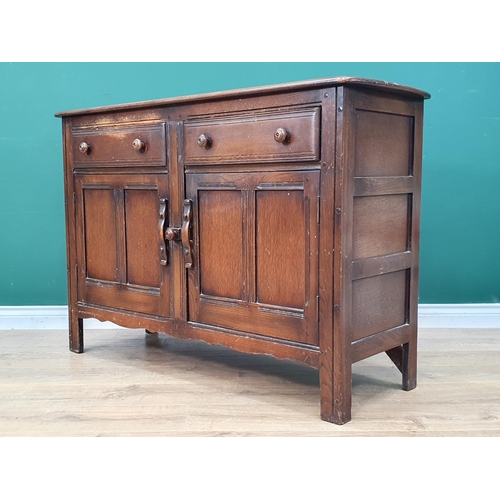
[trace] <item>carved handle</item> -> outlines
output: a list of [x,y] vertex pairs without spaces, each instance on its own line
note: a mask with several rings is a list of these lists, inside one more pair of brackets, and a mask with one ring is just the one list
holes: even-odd
[[81,142],[79,146],[79,149],[82,154],[89,154],[91,149],[89,144],[85,142]]
[[159,244],[160,260],[160,264],[166,266],[168,262],[165,239],[164,228],[166,220],[167,200],[166,198],[159,198],[159,221],[158,232]]
[[133,141],[132,146],[134,150],[139,151],[144,150],[146,146],[146,143],[140,139],[138,138]]
[[211,147],[212,143],[212,141],[208,134],[201,134],[198,139],[197,142],[198,146],[205,149],[209,149]]
[[278,128],[275,132],[274,134],[274,138],[276,142],[280,143],[285,144],[290,140],[291,136],[290,132],[282,128]]
[[185,258],[185,268],[190,269],[193,267],[192,247],[192,243],[190,239],[191,211],[191,200],[185,199],[184,204],[183,219],[181,231],[181,236],[183,251]]

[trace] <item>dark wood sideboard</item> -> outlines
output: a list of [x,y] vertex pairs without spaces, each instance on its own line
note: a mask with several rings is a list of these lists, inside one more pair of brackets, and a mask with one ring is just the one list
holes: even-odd
[[351,419],[352,363],[385,351],[401,372],[404,391],[416,387],[417,355],[417,306],[423,115],[423,101],[431,96],[423,91],[391,83],[360,78],[340,77],[57,113],[62,118],[67,234],[70,350],[83,353],[83,318],[91,318],[187,339],[198,339],[248,353],[262,353],[307,364],[319,370],[321,419],[341,425]]

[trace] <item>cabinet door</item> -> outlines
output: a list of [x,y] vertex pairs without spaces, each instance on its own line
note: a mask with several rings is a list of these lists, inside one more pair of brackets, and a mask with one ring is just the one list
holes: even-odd
[[317,345],[318,231],[318,198],[319,172],[303,172],[187,174],[186,185],[187,196],[192,205],[193,266],[188,272],[189,304],[189,320],[195,322],[278,338]]
[[84,303],[160,316],[170,316],[169,268],[165,243],[159,236],[160,230],[167,223],[167,175],[153,175],[87,174],[75,176],[78,278],[78,300]]

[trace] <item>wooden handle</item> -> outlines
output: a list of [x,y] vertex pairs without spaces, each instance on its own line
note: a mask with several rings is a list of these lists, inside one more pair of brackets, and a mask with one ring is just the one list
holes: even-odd
[[289,142],[291,136],[290,132],[289,132],[283,128],[279,128],[275,131],[274,136],[274,138],[276,142],[284,144],[288,142]]
[[191,200],[184,200],[184,209],[182,226],[181,231],[181,237],[185,262],[185,268],[192,269],[193,265],[192,248],[192,243],[190,237],[191,213]]
[[167,198],[159,198],[159,223],[158,230],[159,246],[160,260],[160,264],[166,266],[168,262],[165,239],[164,228],[166,220]]
[[79,149],[82,154],[89,154],[90,152],[90,146],[89,144],[85,142],[81,142],[79,146]]
[[169,227],[165,231],[165,238],[170,241],[176,240],[180,240],[181,238],[181,230],[182,229]]
[[138,138],[133,141],[132,146],[134,150],[139,151],[144,150],[146,146],[146,143],[140,139]]
[[205,149],[209,149],[211,147],[212,141],[209,135],[207,134],[201,134],[198,138],[197,142],[198,146]]

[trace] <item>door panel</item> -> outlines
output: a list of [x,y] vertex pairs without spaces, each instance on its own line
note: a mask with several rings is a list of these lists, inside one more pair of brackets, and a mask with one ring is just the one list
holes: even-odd
[[188,271],[189,313],[190,321],[317,345],[318,227],[317,213],[319,172],[303,172],[191,174],[186,175],[186,193],[193,206],[194,267]]
[[116,281],[117,260],[116,231],[115,194],[109,185],[90,186],[83,192],[84,198],[84,209],[87,277],[99,280]]
[[158,246],[158,241],[156,237],[158,221],[152,215],[158,213],[158,189],[139,189],[129,188],[124,190],[125,202],[126,257],[128,283],[139,285],[159,288],[161,283],[160,268],[160,258]]
[[306,221],[304,215],[304,191],[275,191],[270,189],[256,193],[257,270],[257,301],[261,303],[302,309],[305,295],[306,270],[305,261],[307,242],[305,236]]
[[170,267],[160,265],[160,251],[158,237],[159,209],[160,199],[168,196],[167,175],[121,174],[76,174],[75,179],[75,193],[80,202],[76,204],[77,252],[79,291],[78,300],[84,303],[160,316],[170,316]]
[[[241,191],[228,191],[207,190],[199,192],[199,243],[200,253],[203,257],[200,261],[201,288],[202,294],[237,299],[243,299],[243,249],[242,233],[243,207]],[[231,262],[231,271],[227,272],[227,262]]]

